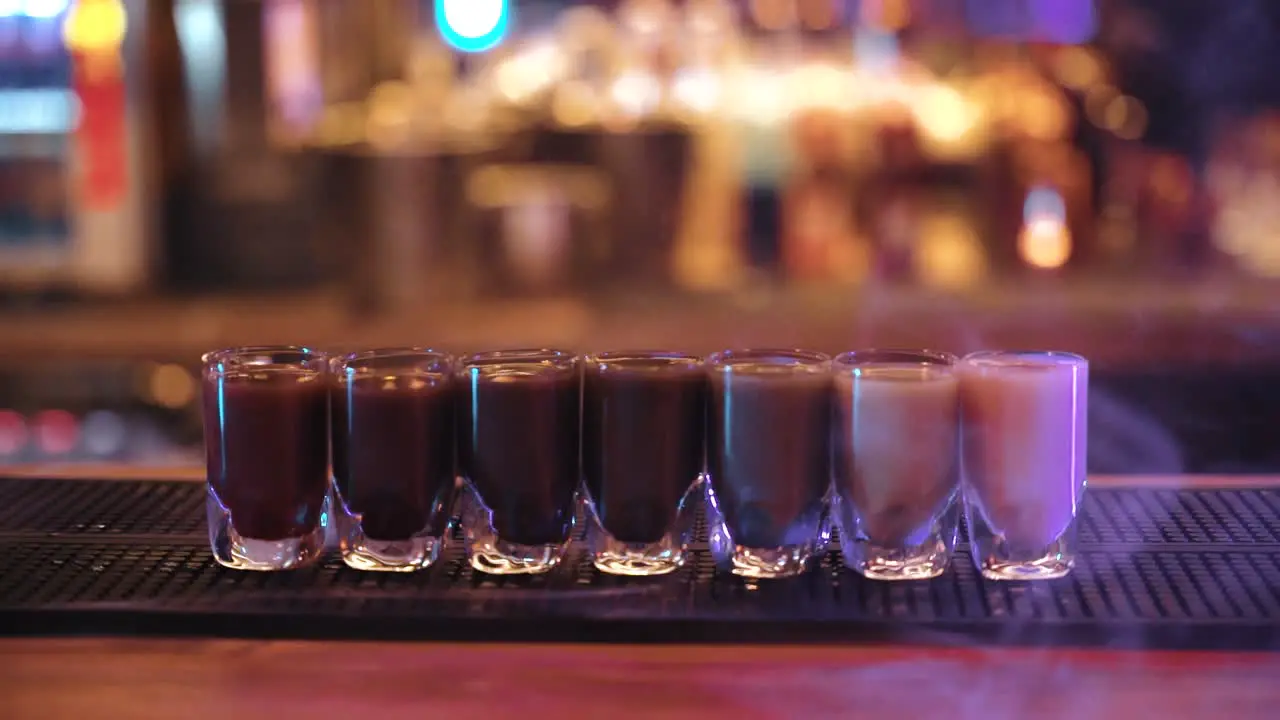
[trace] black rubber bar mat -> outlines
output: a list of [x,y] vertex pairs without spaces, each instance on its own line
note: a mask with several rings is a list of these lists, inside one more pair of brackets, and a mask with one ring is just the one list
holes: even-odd
[[432,569],[414,574],[365,573],[346,568],[334,554],[315,567],[287,573],[244,573],[217,567],[206,548],[203,486],[197,483],[0,479],[0,635],[92,634],[480,641],[780,642],[888,642],[1026,644],[1161,648],[1280,650],[1280,490],[1181,490],[1091,489],[1085,501],[1077,568],[1067,579],[1043,583],[993,583],[979,577],[962,548],[948,574],[931,582],[870,583],[842,569],[836,551],[804,578],[751,584],[716,571],[702,542],[684,569],[663,579],[619,579],[596,572],[577,549],[559,569],[545,576],[500,578],[471,572],[456,542]]

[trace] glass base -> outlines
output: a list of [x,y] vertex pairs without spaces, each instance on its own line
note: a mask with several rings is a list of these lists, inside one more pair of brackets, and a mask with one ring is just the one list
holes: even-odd
[[318,525],[314,530],[300,537],[272,540],[262,540],[243,537],[235,530],[230,514],[220,502],[213,490],[209,487],[206,507],[211,551],[216,562],[225,567],[239,570],[258,571],[275,571],[297,569],[311,564],[320,559],[324,552],[327,527],[330,515],[327,499]]
[[993,531],[978,508],[971,502],[966,502],[966,516],[970,537],[970,551],[975,565],[985,579],[997,581],[1029,581],[1058,579],[1067,576],[1073,568],[1075,560],[1074,548],[1078,522],[1078,518],[1074,518],[1060,536],[1045,547],[1027,547],[1012,544],[1002,535]]
[[718,509],[713,490],[707,483],[707,519],[710,551],[717,565],[728,569],[735,575],[751,579],[779,579],[801,575],[809,569],[812,559],[821,555],[829,545],[831,537],[830,518],[824,508],[817,509],[794,523],[788,530],[787,535],[806,537],[806,541],[769,548],[754,548],[737,544]]
[[669,574],[683,567],[686,556],[682,550],[665,551],[657,547],[666,543],[659,543],[648,546],[638,546],[622,544],[618,547],[595,552],[593,564],[596,569],[607,574],[635,577],[653,577]]
[[411,572],[427,568],[436,561],[444,548],[449,532],[447,527],[442,538],[422,533],[407,538],[391,540],[369,538],[364,532],[361,515],[350,511],[335,483],[331,495],[338,510],[335,525],[338,531],[340,551],[345,564],[353,569],[386,572]]
[[749,548],[735,545],[730,553],[715,554],[719,565],[727,565],[734,575],[751,579],[779,579],[798,576],[808,571],[812,558],[819,554],[811,544],[795,546],[787,546],[770,549]]
[[601,527],[589,513],[591,525],[588,531],[588,542],[593,554],[593,564],[599,571],[610,574],[637,577],[664,575],[675,571],[684,565],[686,555],[687,539],[681,538],[678,533],[670,533],[661,540],[654,543],[627,543],[616,540]]
[[[549,572],[559,565],[567,553],[569,538],[562,543],[537,545],[526,545],[507,541],[499,537],[492,527],[491,513],[468,483],[464,488],[461,517],[462,530],[470,564],[476,571],[498,575],[538,574]],[[572,522],[568,536],[572,537]]]
[[360,532],[358,523],[353,522],[354,527],[342,535],[341,552],[344,563],[352,568],[367,571],[398,572],[411,572],[427,568],[437,560],[444,546],[444,539],[426,536],[416,536],[402,540],[377,540],[368,538]]
[[1074,565],[1074,554],[1068,550],[1068,545],[1062,538],[1034,555],[1012,554],[999,543],[972,543],[971,550],[974,562],[983,577],[990,580],[1003,581],[1049,580],[1067,577]]
[[931,579],[942,575],[949,565],[958,534],[959,514],[959,502],[952,501],[936,518],[914,532],[899,545],[889,546],[878,544],[867,537],[855,512],[847,501],[837,498],[834,504],[840,527],[840,547],[845,567],[869,579],[890,581]]
[[565,545],[524,545],[504,541],[494,536],[484,541],[468,537],[468,550],[470,564],[475,571],[499,575],[538,574],[549,572],[559,565],[564,555]]
[[658,541],[651,543],[629,543],[618,540],[603,527],[589,492],[585,488],[581,490],[587,523],[587,542],[593,557],[593,564],[596,569],[607,574],[636,577],[649,577],[669,574],[684,566],[688,546],[692,540],[693,526],[697,508],[702,497],[699,481],[695,482],[682,498],[676,513],[675,527]]
[[867,579],[888,581],[911,580],[926,580],[941,576],[948,567],[951,552],[940,538],[934,538],[930,543],[904,548],[886,548],[864,541],[841,542],[844,565]]

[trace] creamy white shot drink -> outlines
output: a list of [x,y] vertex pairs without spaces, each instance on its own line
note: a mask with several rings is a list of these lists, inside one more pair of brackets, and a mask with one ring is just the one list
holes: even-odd
[[841,548],[846,566],[868,578],[886,580],[928,579],[944,573],[955,544],[958,524],[959,444],[959,396],[954,355],[924,351],[872,351],[845,353],[835,360],[836,377],[834,382],[836,421],[835,462],[836,515],[841,532]]
[[965,485],[965,506],[974,560],[983,575],[991,579],[1047,579],[1065,576],[1074,564],[1075,521],[1086,483],[1088,364],[1084,358],[1063,352],[982,352],[967,356],[958,365],[962,424],[962,456]]

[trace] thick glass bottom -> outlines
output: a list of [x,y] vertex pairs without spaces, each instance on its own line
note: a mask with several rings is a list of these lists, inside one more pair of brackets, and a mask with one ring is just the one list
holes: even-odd
[[713,488],[706,483],[707,519],[710,551],[718,566],[728,569],[734,574],[748,579],[778,579],[796,576],[807,571],[813,559],[820,556],[827,548],[831,539],[830,519],[824,507],[816,508],[795,521],[786,531],[786,538],[799,538],[799,541],[768,548],[750,547],[736,543],[717,505]]
[[485,573],[500,575],[539,574],[549,572],[559,565],[564,555],[564,545],[524,545],[504,541],[494,535],[486,539],[468,538],[469,561],[474,570]]
[[966,519],[970,535],[970,551],[975,565],[985,579],[999,581],[1029,581],[1058,579],[1067,576],[1072,570],[1075,560],[1075,540],[1077,532],[1078,517],[1072,519],[1067,528],[1054,540],[1045,546],[1029,547],[1009,542],[1007,538],[992,529],[975,503],[966,502]]
[[301,568],[316,562],[324,554],[326,533],[330,513],[327,499],[318,525],[310,532],[300,537],[270,540],[263,540],[244,537],[235,529],[230,512],[223,506],[213,489],[209,487],[206,502],[206,510],[211,550],[215,560],[221,565],[232,569],[254,571],[277,571]]
[[444,538],[417,536],[401,540],[377,540],[368,538],[360,532],[358,522],[352,521],[355,528],[342,533],[341,552],[344,563],[355,569],[369,571],[396,572],[412,572],[429,567],[437,560],[444,546]]
[[975,546],[973,553],[975,562],[984,578],[991,580],[1003,581],[1051,580],[1065,577],[1069,575],[1074,565],[1074,557],[1068,554],[1053,552],[1032,560],[1003,560],[995,553],[983,553]]
[[582,488],[587,524],[587,542],[592,554],[594,566],[602,572],[620,576],[643,577],[666,575],[684,566],[687,549],[692,539],[696,510],[704,499],[699,478],[680,500],[673,528],[658,541],[651,543],[631,543],[618,540],[604,528],[589,492]]
[[364,532],[361,515],[350,510],[335,483],[332,493],[338,513],[335,524],[338,530],[340,551],[345,564],[357,570],[381,572],[411,572],[427,568],[437,560],[445,545],[448,529],[443,536],[434,536],[423,532],[407,538],[391,540],[371,538]]
[[719,565],[727,565],[733,574],[750,579],[779,579],[797,576],[808,571],[812,558],[820,554],[812,544],[765,549],[736,546],[718,553],[712,551]]
[[943,538],[935,536],[924,544],[902,548],[878,546],[866,541],[841,542],[844,566],[869,579],[887,581],[914,580],[925,580],[938,577],[944,573],[949,564],[951,552]]
[[593,553],[593,565],[602,572],[617,575],[638,577],[666,575],[684,566],[686,542],[682,542],[673,532],[654,544],[626,543],[616,540],[600,527],[589,528],[589,543]]
[[493,528],[491,512],[469,483],[464,483],[461,502],[461,524],[466,548],[471,566],[477,571],[497,575],[540,574],[548,572],[558,566],[567,553],[569,537],[562,543],[530,545],[511,542],[501,538]]
[[840,544],[844,565],[849,569],[869,579],[890,581],[931,579],[942,575],[948,567],[957,540],[960,502],[953,500],[937,516],[905,538],[903,543],[895,545],[884,545],[871,540],[863,530],[856,511],[847,501],[837,498],[835,505],[840,532]]

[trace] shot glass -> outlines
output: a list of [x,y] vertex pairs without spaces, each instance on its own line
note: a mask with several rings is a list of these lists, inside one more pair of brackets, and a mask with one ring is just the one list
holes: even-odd
[[588,539],[595,567],[606,573],[634,576],[650,576],[670,573],[683,565],[701,495],[697,493],[705,459],[705,422],[707,378],[702,360],[696,356],[665,352],[613,352],[587,356],[584,366],[582,444]]
[[756,579],[789,577],[806,571],[812,558],[824,550],[831,539],[826,502],[831,483],[831,361],[827,355],[799,350],[729,350],[709,357],[710,393],[708,407],[708,521],[710,549],[717,563],[738,575]]
[[455,391],[454,360],[450,355],[419,348],[392,348],[353,353],[336,359],[331,398],[332,459],[340,548],[345,564],[356,569],[380,571],[411,571],[427,567],[437,559],[445,541],[455,493]]
[[962,359],[957,368],[960,388],[965,509],[973,560],[984,577],[994,580],[1029,580],[1058,578],[1069,574],[1074,562],[1077,511],[1086,487],[1088,362],[1078,355],[1056,352],[992,352],[974,353]]
[[955,356],[946,353],[908,350],[871,350],[840,354],[834,361],[835,447],[835,512],[844,564],[867,578],[881,580],[929,579],[944,573],[955,546],[959,521],[959,403]]
[[329,517],[329,447],[328,410],[330,374],[325,353],[303,347],[263,346],[220,350],[203,355],[202,398],[208,480],[207,515],[211,549],[217,562],[231,568],[249,570],[282,570],[305,566],[321,556]]
[[511,350],[476,354],[464,360],[461,367],[460,456],[463,479],[462,528],[471,564],[478,571],[496,574],[530,574],[548,572],[563,560],[574,524],[580,463],[580,363],[574,354],[557,350]]

